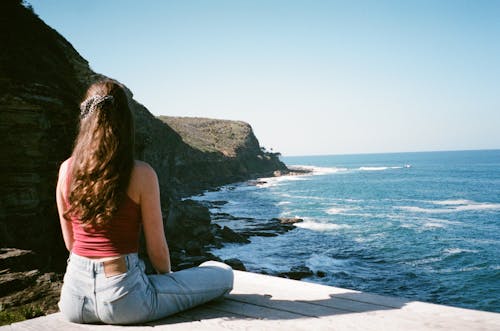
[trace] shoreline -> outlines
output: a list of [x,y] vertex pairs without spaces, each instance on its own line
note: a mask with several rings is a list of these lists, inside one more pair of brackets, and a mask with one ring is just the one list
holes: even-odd
[[[223,229],[223,233],[220,238],[220,242],[216,245],[212,245],[207,249],[208,253],[217,256],[216,253],[212,253],[213,249],[217,249],[222,247],[226,244],[237,244],[244,245],[250,243],[250,237],[275,237],[283,234],[296,228],[296,223],[302,223],[304,219],[297,217],[274,217],[267,219],[264,223],[260,222],[251,228],[243,231],[239,230],[235,230],[229,226],[222,226],[217,223],[213,223],[223,220],[232,221],[247,221],[252,222],[256,218],[236,216],[225,212],[219,212],[220,208],[228,202],[224,200],[199,200],[195,198],[201,196],[208,192],[217,192],[226,187],[230,190],[242,185],[255,186],[260,186],[268,184],[269,180],[290,176],[301,176],[313,174],[314,170],[308,167],[296,166],[287,166],[289,171],[283,173],[275,171],[272,177],[269,176],[223,185],[214,190],[207,190],[197,195],[192,196],[186,199],[192,199],[208,208],[210,214],[212,225]],[[258,270],[248,270],[248,271],[262,274],[297,280],[312,276],[316,276],[321,278],[325,276],[325,272],[321,271],[314,272],[304,264],[291,267],[290,270],[282,272],[268,272],[262,269]],[[237,270],[247,271],[246,265],[240,259],[236,258],[225,260],[219,257],[222,261],[227,263]]]
[[[370,223],[375,225],[373,218],[398,215],[398,217],[384,219],[393,227],[385,234],[389,239],[398,233],[408,234],[413,232],[413,238],[431,238],[447,230],[451,233],[462,230],[460,224],[467,225],[466,220],[477,212],[484,212],[487,216],[499,209],[500,203],[495,199],[461,198],[452,196],[445,192],[430,199],[423,196],[411,197],[392,202],[392,209],[386,212],[379,204],[373,210],[373,197],[349,201],[349,195],[339,195],[334,198],[333,208],[326,201],[314,209],[317,214],[310,214],[305,207],[294,208],[290,203],[295,204],[306,200],[294,199],[289,194],[314,195],[303,193],[302,189],[310,193],[303,182],[267,183],[265,178],[260,178],[258,181],[242,185],[256,185],[274,188],[264,190],[243,188],[231,196],[233,188],[229,188],[224,193],[204,196],[205,201],[226,200],[232,203],[224,208],[211,210],[215,222],[222,218],[223,223],[235,229],[239,233],[248,234],[252,231],[240,230],[247,227],[246,221],[255,218],[262,223],[268,223],[273,215],[304,217],[309,222],[308,216],[324,218],[335,215],[332,222],[342,225],[351,226],[357,230],[360,224]],[[399,254],[396,260],[386,261],[383,253],[371,253],[365,250],[363,255],[349,256],[341,252],[327,255],[336,259],[352,259],[354,268],[348,265],[343,273],[343,267],[327,268],[328,277],[323,280],[316,277],[310,281],[318,283],[356,289],[385,295],[408,296],[418,300],[449,305],[463,308],[494,312],[500,312],[494,303],[489,303],[492,299],[493,288],[489,295],[478,291],[478,286],[496,286],[490,281],[480,281],[481,273],[491,276],[497,275],[498,269],[490,257],[483,262],[491,264],[476,269],[477,263],[471,262],[462,268],[457,264],[462,260],[480,257],[481,248],[470,247],[459,242],[445,241],[418,250],[404,258],[407,249],[398,250]],[[280,241],[257,239],[247,248],[243,245],[235,245],[222,250],[210,250],[215,254],[224,257],[239,257],[251,272],[274,275],[278,275],[284,269],[296,266],[299,259],[285,250],[296,246],[299,231],[285,236]],[[385,171],[370,169],[361,169],[366,163],[362,160],[349,171],[349,176],[357,176],[355,180],[363,179],[394,178],[394,176],[411,180],[421,174],[423,166],[415,161],[414,169],[408,170],[404,167],[392,168],[393,164],[383,161]],[[470,292],[455,298],[447,294],[454,289],[447,287],[439,288],[439,281],[449,279],[449,270],[456,270],[458,279],[466,286],[477,279],[477,285],[470,286]],[[351,273],[364,267],[374,266],[373,272],[394,283],[394,287],[383,288],[384,281],[368,283],[372,278]],[[358,246],[374,247],[367,238],[352,237],[352,243]],[[321,270],[318,260],[314,255],[315,260],[306,265],[315,271]],[[274,205],[283,212],[274,213],[274,209],[261,213],[256,207],[270,208]],[[366,279],[366,286],[356,287],[356,279]],[[279,256],[284,262],[270,266],[278,260],[272,256]],[[316,177],[314,185],[323,182],[323,178]],[[310,229],[309,224],[298,224],[298,227]],[[344,208],[336,203],[346,204],[354,209]],[[432,183],[439,183],[441,179],[432,177]],[[425,259],[431,253],[436,259]],[[465,302],[469,295],[475,301]],[[264,264],[264,273],[259,266],[259,262]],[[354,281],[348,280],[353,276],[359,275]],[[315,167],[321,176],[321,167]],[[413,288],[405,287],[408,284],[414,284]],[[316,255],[324,254],[319,250]],[[378,261],[385,262],[376,266]],[[427,241],[424,246],[432,243]],[[224,217],[230,222],[224,222]],[[313,256],[316,250],[310,252]],[[491,234],[484,238],[491,238]],[[427,268],[432,271],[426,273]],[[237,226],[238,221],[242,226]]]

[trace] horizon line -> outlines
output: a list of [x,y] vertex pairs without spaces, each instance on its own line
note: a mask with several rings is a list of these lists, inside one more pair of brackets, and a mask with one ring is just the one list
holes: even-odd
[[463,152],[486,151],[500,151],[500,148],[485,148],[483,149],[470,149],[436,150],[431,150],[409,151],[383,152],[374,152],[344,153],[310,154],[303,154],[287,155],[281,154],[280,158],[281,157],[309,157],[332,156],[339,156],[362,155],[366,155],[399,154],[422,153],[427,153],[450,152]]

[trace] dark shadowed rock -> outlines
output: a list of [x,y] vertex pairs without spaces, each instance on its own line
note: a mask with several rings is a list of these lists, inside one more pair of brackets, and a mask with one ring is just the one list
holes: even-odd
[[220,258],[210,253],[204,253],[203,255],[191,256],[186,254],[182,252],[176,252],[171,256],[172,260],[176,262],[173,268],[174,271],[177,271],[185,269],[199,266],[201,263],[212,260],[213,261],[221,261]]
[[0,270],[8,269],[12,272],[29,270],[36,269],[40,267],[40,262],[38,257],[32,251],[24,250],[13,248],[0,248]]
[[296,223],[303,222],[303,219],[297,218],[273,218],[268,221],[264,223],[259,223],[249,228],[239,232],[242,235],[247,237],[254,236],[258,236],[271,237],[279,235],[277,234],[282,234],[294,229]]
[[242,261],[236,258],[231,258],[233,259],[229,259],[222,261],[232,267],[235,270],[245,271],[247,270]]
[[272,218],[271,221],[278,222],[282,225],[289,225],[297,223],[303,222],[303,219],[299,218]]
[[12,310],[31,307],[35,306],[41,309],[38,314],[50,313],[58,311],[57,304],[62,283],[62,275],[52,272],[44,273],[36,269],[38,258],[36,254],[30,251],[11,249],[1,249],[0,266],[0,305],[4,311],[8,312]]
[[243,236],[248,237],[254,236],[261,237],[274,237],[278,236],[278,233],[270,231],[271,232],[266,231],[254,230],[246,230],[238,232]]
[[220,231],[220,235],[223,241],[229,242],[240,243],[250,243],[250,240],[249,240],[243,236],[237,233],[225,225]]
[[217,213],[212,213],[211,216],[212,220],[226,220],[224,221],[233,220],[250,221],[254,220],[254,218],[248,217],[234,216],[228,213],[222,212],[215,212]]
[[193,254],[196,250],[199,252],[204,245],[214,243],[214,237],[211,231],[211,220],[208,208],[193,200],[175,201],[171,203],[165,226],[167,239],[169,244],[173,250],[190,250]]
[[203,255],[203,245],[197,240],[191,240],[186,242],[185,247],[187,253],[192,256],[199,256]]
[[0,298],[6,295],[23,289],[35,283],[36,280],[41,273],[37,270],[30,270],[32,271],[20,272],[6,272],[0,274]]
[[202,200],[204,201],[199,201],[200,203],[209,208],[214,209],[218,209],[222,206],[228,203],[227,201],[218,200],[214,201],[206,201]]
[[296,267],[292,267],[290,271],[281,273],[280,272],[279,276],[292,279],[299,280],[314,275],[313,271],[312,271],[306,266],[294,266]]

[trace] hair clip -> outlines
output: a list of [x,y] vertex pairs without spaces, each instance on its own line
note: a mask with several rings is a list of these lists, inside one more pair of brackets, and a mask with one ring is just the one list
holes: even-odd
[[98,106],[107,102],[109,102],[113,103],[115,98],[111,95],[99,96],[101,95],[95,95],[93,96],[88,98],[81,103],[80,108],[81,112],[80,113],[80,117],[81,119],[85,118],[91,114],[97,107]]

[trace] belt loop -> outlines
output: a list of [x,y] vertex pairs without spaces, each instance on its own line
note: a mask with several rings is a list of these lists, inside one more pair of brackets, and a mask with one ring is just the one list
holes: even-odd
[[127,270],[131,270],[132,266],[132,256],[131,254],[127,254],[125,257],[127,268]]

